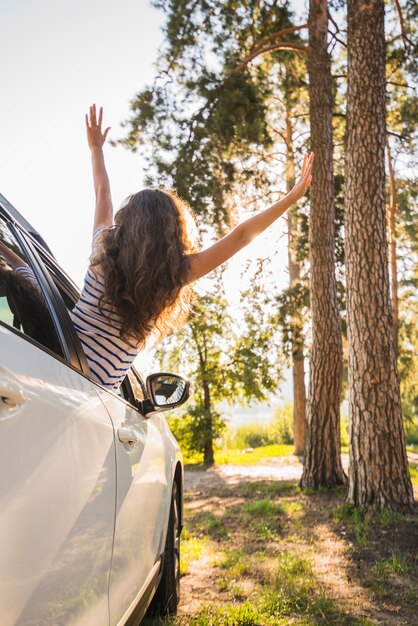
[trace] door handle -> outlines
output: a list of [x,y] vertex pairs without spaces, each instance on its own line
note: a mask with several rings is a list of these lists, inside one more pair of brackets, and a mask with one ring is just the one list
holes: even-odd
[[136,433],[132,429],[126,428],[119,428],[118,431],[118,437],[120,441],[124,444],[129,446],[130,447],[134,447],[138,441],[139,439]]
[[2,376],[0,379],[0,401],[1,403],[0,408],[7,409],[14,409],[24,404],[26,400],[26,398],[22,390],[18,384],[14,380],[5,380]]

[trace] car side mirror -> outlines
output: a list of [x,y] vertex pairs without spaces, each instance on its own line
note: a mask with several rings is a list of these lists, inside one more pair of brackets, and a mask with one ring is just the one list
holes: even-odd
[[177,375],[169,373],[155,373],[147,377],[146,381],[146,385],[149,399],[142,402],[142,410],[145,415],[149,413],[168,410],[181,405],[189,398],[190,392],[190,383],[187,379]]

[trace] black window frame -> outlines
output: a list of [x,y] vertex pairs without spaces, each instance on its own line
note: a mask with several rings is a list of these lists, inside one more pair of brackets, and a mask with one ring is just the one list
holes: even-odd
[[58,341],[62,350],[62,356],[44,344],[33,338],[23,331],[19,330],[0,320],[1,325],[18,336],[42,350],[63,363],[67,364],[69,355],[67,346],[60,326],[49,294],[44,283],[43,278],[38,265],[20,236],[19,230],[14,222],[6,215],[1,211],[0,218],[5,224],[7,229],[20,247],[25,256],[25,261],[27,261],[34,275],[43,297],[57,335]]
[[91,373],[79,338],[69,315],[68,309],[57,286],[54,281],[52,275],[56,278],[60,287],[75,304],[79,298],[80,292],[78,288],[62,269],[57,262],[39,243],[26,233],[22,233],[32,253],[36,258],[45,281],[48,285],[50,291],[53,296],[59,322],[64,331],[67,343],[70,347],[72,355],[70,365],[76,369],[79,373],[84,375],[94,382],[91,378]]

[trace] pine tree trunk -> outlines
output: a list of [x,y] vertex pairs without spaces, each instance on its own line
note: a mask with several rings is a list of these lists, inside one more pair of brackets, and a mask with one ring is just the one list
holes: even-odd
[[[304,353],[303,320],[299,311],[292,308],[291,332],[292,348],[293,408],[293,432],[295,448],[294,454],[300,456],[304,454],[304,447],[306,412],[306,396],[304,362]],[[288,236],[288,253],[289,285],[291,289],[296,287],[300,282],[300,265],[297,259],[297,220],[294,209],[290,208],[287,214]],[[286,181],[288,192],[295,185],[295,171],[293,137],[293,130],[288,103],[286,103]]]
[[342,468],[340,450],[340,400],[342,373],[342,350],[341,327],[338,308],[335,269],[335,221],[332,132],[332,88],[330,62],[327,48],[328,9],[326,0],[310,0],[308,65],[310,93],[311,146],[316,156],[314,165],[311,189],[310,242],[311,281],[312,345],[308,407],[305,442],[305,461],[301,484],[305,487],[317,488],[321,486],[330,487],[347,482]]
[[397,369],[393,341],[388,264],[385,205],[385,59],[384,0],[348,0],[348,86],[347,109],[346,182],[346,253],[349,366],[350,468],[349,501],[355,505],[377,508],[387,507],[397,509],[413,508],[413,493],[407,465]]
[[211,403],[209,386],[207,382],[203,381],[202,385],[204,394],[204,407],[206,419],[205,429],[206,433],[206,438],[204,444],[204,462],[203,460],[205,466],[210,466],[214,464],[213,432],[213,428],[211,408]]
[[389,199],[389,257],[390,265],[391,287],[394,344],[395,356],[397,361],[399,350],[399,305],[398,290],[397,267],[397,248],[396,225],[397,199],[396,179],[389,142],[387,140],[387,151],[389,174],[389,188],[390,192]]

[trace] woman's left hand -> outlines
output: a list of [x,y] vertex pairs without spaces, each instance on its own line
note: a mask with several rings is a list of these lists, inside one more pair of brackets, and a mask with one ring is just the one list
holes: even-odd
[[86,126],[88,142],[90,149],[93,150],[98,148],[101,149],[106,139],[108,133],[111,127],[106,128],[104,132],[102,132],[102,124],[103,110],[100,106],[98,120],[97,122],[96,110],[96,106],[94,103],[90,108],[89,112],[89,116],[87,115],[85,116],[86,122]]

